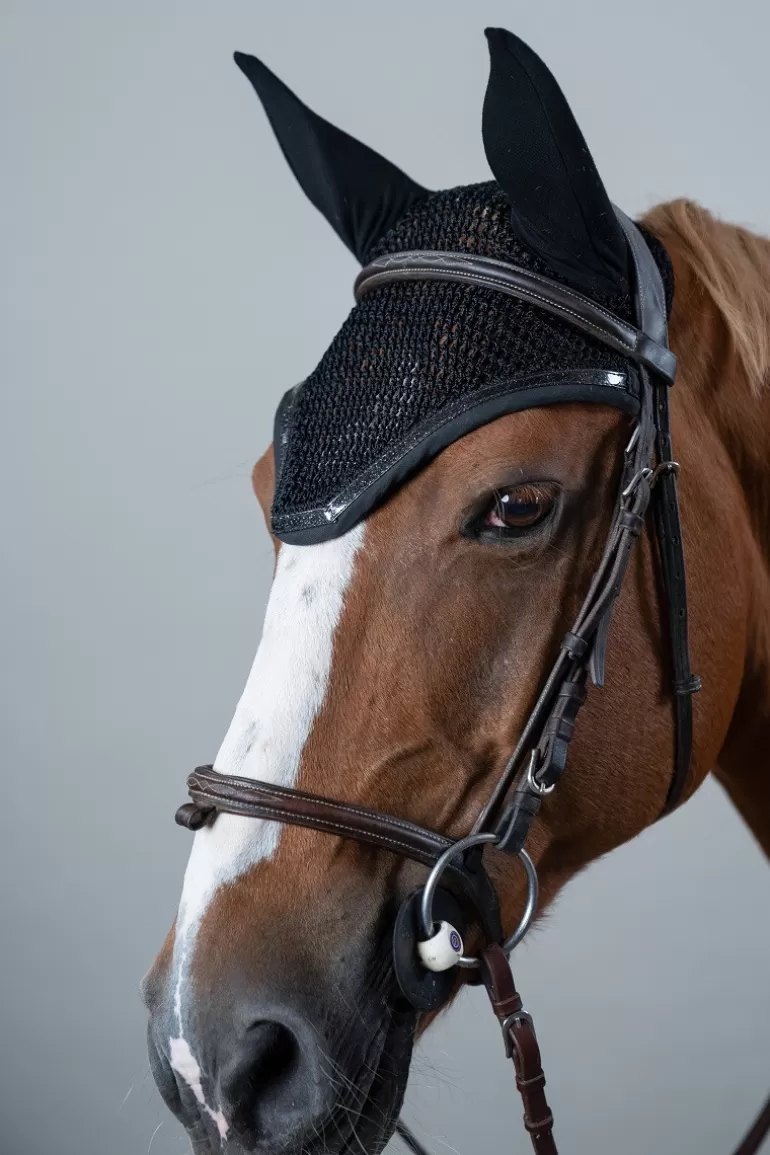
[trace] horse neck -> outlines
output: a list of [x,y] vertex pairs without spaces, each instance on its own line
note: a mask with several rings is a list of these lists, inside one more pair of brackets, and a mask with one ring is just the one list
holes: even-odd
[[[746,388],[728,388],[723,391],[715,411],[714,420],[740,483],[746,512],[736,510],[736,533],[747,558],[745,580],[749,588],[745,640],[745,659],[741,686],[716,775],[770,860],[770,390],[755,396]],[[717,596],[731,598],[732,590],[721,590]],[[741,514],[748,523],[748,532],[740,528]]]
[[[731,611],[730,642],[739,634],[744,640],[743,662],[734,685],[724,685],[724,694],[735,704],[715,773],[770,858],[770,243],[710,218],[703,210],[687,205],[685,216],[698,227],[688,230],[671,206],[663,206],[665,242],[674,262],[676,285],[675,303],[671,319],[671,343],[680,360],[681,377],[673,391],[674,430],[689,476],[687,489],[683,488],[683,515],[687,518],[687,502],[693,501],[691,585],[717,617],[723,604]],[[713,576],[708,567],[719,550],[735,559],[731,582]],[[715,679],[725,676],[717,666],[708,673]],[[720,510],[723,518],[715,520],[713,510]],[[697,656],[698,637],[692,637]]]
[[770,241],[746,230],[720,221],[692,201],[680,200],[657,206],[645,221],[664,243],[674,264],[675,296],[670,328],[672,346],[679,355],[682,380],[674,391],[674,408],[682,402],[687,412],[687,436],[691,436],[693,421],[706,420],[715,430],[739,480],[754,532],[766,561],[770,556],[770,331]]
[[713,382],[713,392],[703,398],[703,402],[712,406],[712,420],[740,484],[754,538],[764,561],[766,572],[770,567],[770,379],[764,388],[753,387],[747,382],[745,370],[735,364],[737,358],[733,351],[722,360],[723,367],[718,380]]
[[765,574],[770,568],[770,384],[761,392],[747,386],[745,373],[726,364],[724,377],[716,383],[715,392],[703,402],[712,404],[712,421],[739,480],[753,536],[764,561]]

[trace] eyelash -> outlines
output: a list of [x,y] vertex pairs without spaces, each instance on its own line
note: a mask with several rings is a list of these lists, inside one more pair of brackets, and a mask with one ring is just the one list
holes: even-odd
[[[556,506],[556,494],[553,487],[534,483],[526,483],[496,490],[478,505],[466,522],[463,534],[480,540],[501,543],[524,539],[538,533],[550,519]],[[517,525],[494,524],[488,520],[496,515],[502,523],[514,506],[543,506],[542,512],[534,520]]]

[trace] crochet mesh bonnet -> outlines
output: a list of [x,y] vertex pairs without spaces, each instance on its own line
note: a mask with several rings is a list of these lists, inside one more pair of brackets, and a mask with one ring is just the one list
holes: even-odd
[[[503,414],[534,406],[577,400],[609,404],[632,414],[638,409],[638,377],[634,362],[561,317],[490,287],[439,280],[412,280],[375,287],[357,302],[317,367],[282,399],[275,422],[276,485],[271,515],[273,533],[283,540],[303,544],[339,536],[366,515],[396,487],[458,437]],[[558,85],[544,64],[522,41],[504,30],[487,30],[492,65],[481,122],[485,150],[495,180],[431,193],[385,159],[315,114],[256,58],[236,53],[236,61],[262,100],[281,147],[302,188],[364,265],[390,254],[428,250],[492,258],[541,273],[586,296],[624,321],[633,321],[625,239],[581,133]],[[643,231],[663,278],[669,310],[673,293],[672,265],[660,241]]]

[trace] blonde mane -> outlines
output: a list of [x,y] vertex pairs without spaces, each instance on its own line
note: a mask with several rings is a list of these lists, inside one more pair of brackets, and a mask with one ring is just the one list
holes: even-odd
[[721,315],[754,395],[770,387],[770,241],[744,228],[721,221],[692,200],[678,199],[656,206],[643,221],[666,245],[675,261],[677,256],[688,266],[701,290],[709,295]]

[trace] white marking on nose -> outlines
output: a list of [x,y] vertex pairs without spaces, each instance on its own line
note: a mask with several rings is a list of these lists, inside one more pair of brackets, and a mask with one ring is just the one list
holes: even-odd
[[[314,546],[282,546],[265,615],[262,638],[242,697],[213,766],[219,771],[290,787],[295,784],[302,751],[325,696],[330,672],[334,637],[343,607],[344,595],[353,571],[355,555],[365,536],[362,524],[343,537]],[[184,883],[177,933],[183,934],[198,921],[216,889],[274,853],[282,827],[275,823],[221,813],[212,826],[196,833]]]
[[182,1076],[193,1092],[195,1098],[209,1117],[215,1122],[220,1138],[224,1142],[229,1130],[229,1125],[222,1110],[213,1111],[206,1101],[202,1086],[202,1074],[199,1066],[185,1038],[171,1038],[170,1064],[173,1069]]
[[[263,633],[247,683],[214,765],[219,771],[290,787],[295,785],[303,749],[326,694],[331,666],[334,638],[364,532],[363,523],[340,538],[314,546],[282,546],[264,620]],[[183,997],[195,936],[202,917],[217,890],[275,852],[281,832],[280,824],[221,813],[213,824],[196,833],[185,876],[176,929],[174,954],[175,984],[174,1010],[178,1035],[171,1039],[172,1064],[213,1119],[217,1115],[204,1103],[200,1069],[183,1034]]]
[[171,1068],[178,1073],[191,1089],[196,1100],[216,1125],[222,1144],[226,1140],[229,1129],[229,1125],[221,1108],[215,1110],[208,1105],[202,1085],[202,1072],[187,1041],[183,1036],[182,1019],[182,982],[187,962],[187,948],[183,945],[180,954],[177,970],[178,971],[174,997],[174,1014],[179,1035],[169,1037],[170,1047],[169,1059]]

